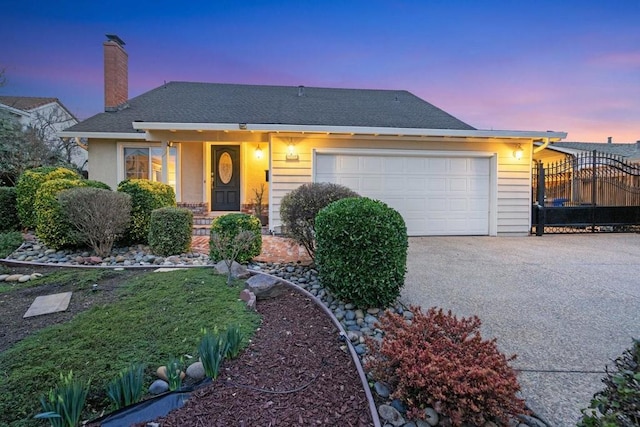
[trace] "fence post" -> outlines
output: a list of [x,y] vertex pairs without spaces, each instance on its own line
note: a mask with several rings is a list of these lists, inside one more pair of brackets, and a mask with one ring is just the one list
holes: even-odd
[[597,163],[596,159],[597,151],[593,149],[592,156],[592,202],[591,217],[592,227],[591,232],[594,233],[595,231],[595,216],[597,193],[597,172],[596,167]]
[[542,161],[538,161],[538,169],[537,192],[537,198],[538,204],[537,211],[536,236],[542,236],[544,232],[545,216],[545,174],[543,165]]

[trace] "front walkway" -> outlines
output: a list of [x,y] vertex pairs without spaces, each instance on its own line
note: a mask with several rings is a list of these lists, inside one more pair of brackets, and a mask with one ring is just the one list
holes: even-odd
[[[266,235],[262,235],[262,251],[260,255],[253,260],[261,262],[284,263],[292,263],[309,264],[311,260],[304,248],[288,238],[278,236]],[[209,236],[194,236],[192,242],[192,248],[194,252],[209,254]]]

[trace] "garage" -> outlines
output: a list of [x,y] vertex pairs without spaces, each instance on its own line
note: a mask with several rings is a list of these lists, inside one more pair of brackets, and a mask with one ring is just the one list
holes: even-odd
[[341,153],[315,152],[314,182],[334,182],[346,186],[364,196],[383,201],[401,213],[405,220],[409,236],[450,235],[489,235],[489,209],[490,205],[491,161],[490,157],[459,153],[411,153],[379,150],[373,153],[361,149]]

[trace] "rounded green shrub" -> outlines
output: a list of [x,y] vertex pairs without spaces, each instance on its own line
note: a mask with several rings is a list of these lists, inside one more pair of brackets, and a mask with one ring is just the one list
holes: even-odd
[[386,307],[397,298],[404,283],[407,256],[408,240],[405,222],[399,213],[382,202],[366,198],[349,198],[336,201],[320,211],[316,219],[316,238],[317,244],[315,260],[321,282],[339,298],[356,304],[361,307]]
[[36,194],[40,186],[47,181],[57,179],[81,179],[80,175],[76,172],[67,168],[57,167],[41,167],[25,171],[18,180],[16,187],[16,199],[18,216],[23,227],[28,228],[35,228],[37,221],[35,210],[35,206]]
[[189,252],[191,246],[193,227],[193,213],[187,209],[172,207],[165,207],[152,211],[150,219],[148,240],[151,250],[156,254],[164,256],[175,255]]
[[[89,187],[110,190],[109,186],[99,181],[76,179],[66,179],[62,178],[43,182],[36,193],[34,207],[36,215],[36,235],[49,247],[55,249],[70,246],[77,246],[83,243],[83,239],[69,220],[64,209],[58,199],[59,194],[64,190],[75,188]],[[109,206],[105,206],[104,209],[109,209]]]
[[119,183],[117,191],[126,193],[130,195],[132,203],[131,218],[131,222],[126,232],[123,240],[128,243],[148,243],[150,217],[153,210],[165,207],[175,207],[176,203],[175,194],[173,188],[169,185],[144,179],[128,179]]
[[14,231],[20,229],[20,222],[17,214],[16,195],[16,187],[0,187],[0,232]]
[[344,198],[359,197],[357,193],[344,186],[337,184],[322,182],[324,183],[310,183],[304,184],[284,196],[281,202],[280,212],[280,216],[287,234],[299,243],[304,246],[310,257],[314,259],[315,249],[315,219],[319,211],[333,202]]
[[[234,237],[245,231],[253,233],[255,237],[247,250],[241,250],[236,257],[236,261],[240,263],[245,263],[261,253],[262,248],[261,227],[260,219],[252,215],[241,213],[230,213],[214,219],[211,226],[211,234],[217,233],[229,242],[233,241]],[[223,259],[223,253],[215,245],[210,244],[210,259],[214,261],[219,261]]]

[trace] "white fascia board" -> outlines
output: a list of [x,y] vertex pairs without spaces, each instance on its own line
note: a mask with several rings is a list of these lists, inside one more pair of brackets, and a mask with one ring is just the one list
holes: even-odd
[[28,117],[31,115],[29,112],[15,108],[5,104],[0,103],[0,108],[1,108],[19,116]]
[[342,134],[389,135],[411,136],[458,137],[497,138],[526,139],[534,139],[547,138],[557,140],[566,138],[567,132],[539,131],[480,130],[461,130],[439,129],[409,128],[371,127],[343,126],[304,125],[233,123],[171,123],[149,122],[132,122],[133,128],[140,130],[175,130],[196,131],[200,130],[237,131],[242,130],[258,132],[298,132],[309,133]]
[[146,133],[137,133],[115,132],[84,132],[66,131],[62,131],[57,133],[58,137],[84,138],[105,139],[127,139],[146,140]]

